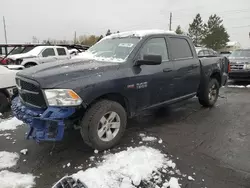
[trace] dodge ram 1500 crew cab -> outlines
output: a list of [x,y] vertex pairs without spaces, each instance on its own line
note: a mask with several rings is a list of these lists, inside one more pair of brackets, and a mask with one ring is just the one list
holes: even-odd
[[118,143],[124,133],[127,123],[127,118],[133,117],[141,111],[158,107],[194,97],[196,95],[203,106],[212,107],[217,100],[220,87],[225,84],[227,77],[226,63],[223,57],[205,58],[199,59],[190,38],[169,32],[154,30],[145,31],[125,32],[111,35],[104,38],[86,51],[69,60],[36,66],[19,72],[16,77],[16,81],[20,96],[14,99],[12,103],[12,109],[15,116],[30,126],[30,131],[26,137],[40,141],[58,141],[62,139],[65,129],[71,127],[79,128],[83,139],[91,147],[101,150],[109,148]]

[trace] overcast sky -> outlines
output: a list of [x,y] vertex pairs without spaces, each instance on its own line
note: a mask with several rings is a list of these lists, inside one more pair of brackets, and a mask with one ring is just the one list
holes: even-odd
[[[92,34],[100,35],[106,33],[107,29],[111,29],[111,31],[121,31],[141,29],[168,29],[169,23],[169,13],[173,11],[173,24],[172,28],[175,29],[179,24],[186,32],[189,24],[197,13],[201,14],[202,18],[206,21],[210,14],[216,13],[223,18],[225,27],[227,28],[231,40],[240,42],[243,47],[250,47],[250,40],[249,36],[250,28],[250,0],[158,0],[70,0],[0,0],[0,17],[5,16],[7,28],[8,43],[18,43],[31,42],[34,35],[41,41],[45,39],[58,39],[73,40],[75,30],[77,35]],[[1,17],[0,30],[0,43],[4,43],[4,32],[2,19]]]

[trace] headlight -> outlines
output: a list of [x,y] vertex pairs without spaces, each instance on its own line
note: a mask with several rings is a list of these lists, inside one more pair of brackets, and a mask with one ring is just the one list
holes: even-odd
[[81,104],[82,102],[82,100],[73,90],[69,89],[46,89],[44,91],[47,101],[50,107],[51,106],[76,106]]
[[246,64],[245,67],[246,69],[250,69],[250,64]]

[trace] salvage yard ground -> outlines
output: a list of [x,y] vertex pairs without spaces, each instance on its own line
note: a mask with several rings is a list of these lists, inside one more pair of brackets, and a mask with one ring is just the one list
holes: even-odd
[[250,115],[250,103],[249,99],[250,87],[246,85],[235,85],[230,82],[228,87],[222,88],[219,99],[215,107],[211,109],[202,108],[195,98],[180,104],[154,112],[148,112],[129,121],[128,128],[120,144],[112,150],[103,152],[94,151],[83,144],[79,133],[75,131],[68,132],[62,142],[37,144],[32,141],[25,140],[24,136],[27,131],[27,127],[22,125],[18,120],[11,118],[9,120],[1,119],[0,126],[0,176],[1,188],[9,188],[18,183],[26,187],[35,183],[35,187],[42,188],[50,187],[58,180],[64,176],[73,174],[89,184],[93,180],[97,181],[91,186],[116,187],[122,183],[131,187],[165,187],[178,188],[177,180],[181,187],[204,188],[241,188],[250,187]]

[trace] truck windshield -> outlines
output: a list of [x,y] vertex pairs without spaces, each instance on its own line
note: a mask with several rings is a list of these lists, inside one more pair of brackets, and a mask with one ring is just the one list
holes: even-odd
[[250,50],[235,50],[237,51],[233,51],[231,55],[228,57],[245,57],[249,58],[250,56]]
[[125,61],[136,45],[139,42],[140,38],[134,37],[127,37],[125,38],[110,38],[104,39],[97,43],[86,51],[89,52],[94,56],[95,60],[96,59],[100,61],[108,61],[121,62],[125,62]]

